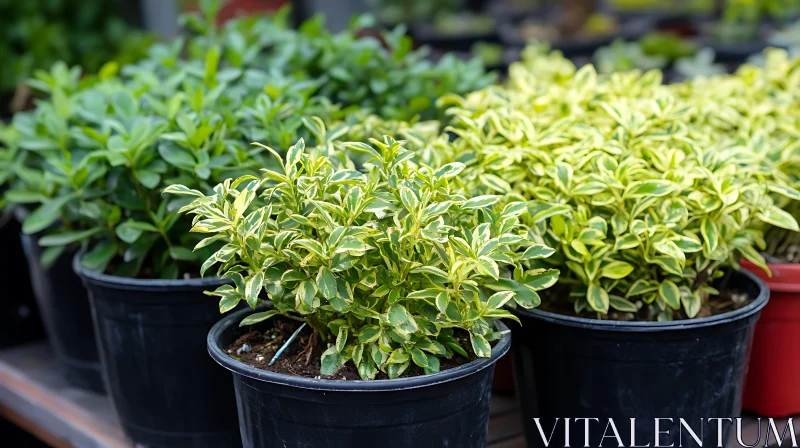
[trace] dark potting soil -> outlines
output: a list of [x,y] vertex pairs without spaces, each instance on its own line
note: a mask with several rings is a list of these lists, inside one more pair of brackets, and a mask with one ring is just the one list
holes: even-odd
[[[277,317],[274,320],[275,327],[265,331],[251,331],[237,339],[227,348],[226,353],[233,358],[253,367],[273,372],[294,376],[335,380],[362,380],[353,362],[348,362],[332,375],[320,375],[320,357],[329,345],[307,327],[298,336],[281,355],[272,366],[267,365],[278,350],[302,323]],[[440,371],[458,367],[476,359],[471,349],[467,334],[456,331],[455,337],[471,357],[466,358],[456,354],[450,359],[440,358]],[[424,370],[412,363],[402,377],[410,377],[424,374]],[[388,379],[388,375],[379,371],[375,379]],[[250,347],[250,351],[243,351],[242,347],[246,344]]]
[[[719,295],[709,296],[702,306],[696,318],[708,317],[736,310],[749,304],[754,300],[745,293],[732,289],[722,289]],[[597,313],[586,311],[579,313],[575,313],[573,303],[563,299],[569,296],[570,288],[565,285],[557,285],[547,290],[540,292],[542,302],[538,309],[562,315],[593,319],[597,319]],[[610,309],[607,320],[618,321],[657,321],[657,313],[650,313],[649,306],[644,306],[638,313],[622,312]],[[677,311],[673,310],[673,320],[679,320],[688,319],[682,309]]]

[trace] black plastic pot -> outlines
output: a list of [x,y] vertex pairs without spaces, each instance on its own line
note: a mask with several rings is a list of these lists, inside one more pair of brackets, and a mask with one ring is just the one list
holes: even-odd
[[411,26],[410,32],[416,45],[427,45],[437,50],[444,51],[452,51],[469,52],[474,44],[478,42],[495,43],[499,43],[500,39],[496,29],[484,32],[472,32],[468,31],[460,34],[446,34],[438,33],[432,24],[423,22]]
[[[632,40],[637,40],[651,28],[652,22],[646,19],[632,19],[620,25],[620,32],[612,34],[587,37],[565,37],[550,42],[550,49],[560,51],[566,58],[584,57],[590,57],[601,47],[611,44],[615,39]],[[498,29],[501,41],[506,47],[515,48],[523,48],[530,42],[522,35],[521,26],[528,17],[515,17],[499,24]]]
[[0,302],[0,326],[3,330],[0,334],[0,347],[7,347],[16,345],[41,338],[44,334],[29,275],[27,264],[23,261],[25,257],[20,238],[21,231],[19,222],[13,217],[10,211],[4,213],[0,210],[0,247],[2,251],[0,258],[0,284],[6,285],[8,291]]
[[208,331],[220,318],[216,300],[204,295],[203,291],[213,289],[220,284],[220,279],[154,280],[116,277],[87,270],[80,264],[81,251],[73,259],[74,269],[83,279],[89,294],[100,356],[109,388],[108,392],[126,434],[137,444],[145,447],[194,448],[240,447],[233,390],[227,373],[208,358],[203,342]]
[[[48,340],[65,372],[66,379],[73,385],[100,393],[105,390],[95,339],[88,297],[79,277],[75,274],[71,266],[74,251],[65,250],[50,267],[44,268],[40,262],[43,250],[38,244],[39,235],[28,235],[22,234],[21,239],[28,265],[31,282]],[[17,208],[16,216],[21,222],[25,212]]]
[[[588,446],[600,446],[609,419],[613,419],[625,446],[632,446],[630,418],[635,418],[635,446],[679,446],[682,435],[683,446],[696,446],[687,430],[680,431],[680,418],[684,419],[699,436],[703,418],[703,446],[717,446],[717,423],[706,419],[739,417],[741,409],[742,390],[756,321],[770,294],[762,281],[749,272],[739,272],[731,276],[730,285],[754,299],[752,303],[736,311],[699,319],[658,323],[606,321],[571,317],[535,310],[517,310],[523,326],[513,327],[514,359],[517,391],[522,410],[524,427],[529,447],[545,446],[534,419],[538,416],[545,435],[554,434],[549,446],[564,446],[565,418],[595,418],[600,420],[590,422]],[[584,421],[571,421],[570,440],[572,446],[584,446]],[[660,436],[660,445],[655,442],[654,418],[673,418],[660,421],[660,430],[670,432]],[[605,446],[617,446],[610,429]],[[723,429],[729,433],[732,424],[726,423]]]
[[[434,374],[390,380],[359,381],[325,380],[285,375],[254,368],[233,359],[223,351],[247,329],[240,329],[237,324],[252,311],[242,310],[228,316],[214,326],[208,336],[208,351],[217,362],[232,372],[236,390],[243,446],[247,448],[291,447],[296,448],[343,448],[377,446],[388,448],[437,448],[442,447],[485,448],[489,413],[490,393],[495,362],[509,350],[510,334],[500,340],[493,349],[491,358],[482,358],[461,366]],[[271,325],[271,320],[260,324],[262,329]]]

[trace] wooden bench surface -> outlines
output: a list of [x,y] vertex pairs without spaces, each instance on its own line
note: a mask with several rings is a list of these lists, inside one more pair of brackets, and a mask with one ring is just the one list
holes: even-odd
[[[73,387],[67,383],[51,349],[45,342],[38,342],[0,351],[0,416],[4,417],[55,448],[133,448],[132,443],[125,437],[108,397]],[[492,398],[487,448],[526,448],[521,423],[521,418],[515,397],[508,395],[496,395]],[[745,427],[745,440],[755,440],[758,429],[757,421],[750,416]],[[733,437],[728,447],[737,446]],[[778,423],[780,429],[784,427],[785,420]],[[762,426],[765,431],[767,422],[763,421]],[[800,424],[796,424],[796,430],[800,431]]]

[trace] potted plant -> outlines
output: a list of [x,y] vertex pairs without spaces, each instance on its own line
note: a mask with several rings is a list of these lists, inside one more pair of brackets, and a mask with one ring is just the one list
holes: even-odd
[[[14,294],[6,298],[0,306],[0,326],[6,329],[0,340],[0,347],[12,346],[42,337],[43,331],[33,292],[30,286],[29,273],[24,263],[19,262],[25,257],[20,238],[21,226],[14,218],[12,207],[8,205],[0,192],[0,247],[4,248],[4,256],[0,262],[0,275],[7,284],[14,282],[17,286]],[[13,127],[0,123],[0,191],[5,191],[7,179],[12,175],[11,168],[14,164],[17,156],[17,152],[13,144]]]
[[[718,433],[712,424],[701,433],[697,423],[708,415],[734,417],[740,413],[742,388],[753,327],[769,295],[762,281],[746,271],[737,271],[740,258],[766,268],[758,249],[761,222],[796,230],[796,220],[778,206],[770,195],[772,185],[743,167],[736,148],[715,145],[706,126],[692,122],[701,109],[711,115],[714,106],[683,100],[678,87],[662,86],[659,71],[635,72],[598,77],[591,65],[555,76],[543,71],[561,63],[556,53],[537,61],[529,60],[512,67],[508,85],[473,93],[464,98],[446,98],[457,121],[452,130],[461,137],[452,142],[458,159],[472,161],[463,177],[474,185],[467,191],[503,193],[530,201],[528,225],[544,244],[556,248],[556,254],[532,267],[557,267],[561,274],[557,285],[544,295],[540,309],[515,311],[523,326],[514,328],[514,357],[518,388],[529,444],[543,444],[533,417],[538,417],[547,435],[560,418],[639,419],[630,431],[622,430],[622,444],[655,444],[652,419],[668,415],[676,419],[663,422],[660,444],[678,443],[681,417],[692,425],[701,442],[714,445]],[[607,425],[599,424],[586,428],[589,446],[599,444]],[[574,425],[570,431],[571,440],[584,440],[584,425]],[[561,425],[553,433],[552,446],[562,446],[565,430]]]
[[483,447],[485,443],[493,365],[510,347],[508,331],[497,319],[517,319],[503,307],[511,303],[528,309],[539,302],[537,291],[554,283],[557,273],[550,269],[528,270],[529,261],[550,255],[552,250],[529,239],[518,218],[527,211],[522,201],[499,205],[499,195],[470,196],[460,195],[459,174],[465,165],[453,162],[435,169],[413,163],[414,153],[388,137],[382,142],[344,144],[349,150],[368,154],[367,175],[306,149],[302,140],[288,150],[285,159],[269,148],[280,162],[278,170],[265,170],[262,178],[248,176],[218,185],[210,196],[182,185],[170,186],[165,192],[195,197],[184,209],[195,215],[193,230],[225,245],[204,263],[204,271],[219,263],[218,275],[233,282],[208,293],[220,297],[220,311],[227,312],[244,300],[259,312],[239,311],[221,320],[207,336],[210,356],[233,373],[239,405],[240,427],[245,447],[326,446],[345,447],[372,443],[378,439],[390,447],[425,446]]
[[[105,391],[95,342],[88,299],[79,279],[71,270],[71,260],[76,248],[63,246],[52,250],[39,244],[42,237],[57,222],[67,228],[74,226],[81,217],[73,210],[67,210],[63,213],[45,206],[36,214],[37,205],[54,194],[61,184],[72,179],[64,171],[45,174],[49,158],[59,152],[61,146],[54,140],[36,136],[36,129],[50,127],[56,132],[66,132],[65,123],[56,109],[52,106],[42,108],[34,112],[21,112],[16,114],[11,125],[5,130],[4,141],[8,157],[7,163],[1,166],[4,190],[3,201],[12,206],[18,222],[28,221],[27,225],[23,224],[21,240],[33,291],[48,339],[69,383],[97,392]],[[70,69],[64,64],[55,64],[50,72],[39,72],[31,82],[46,94],[53,94],[60,99],[68,98],[79,89],[81,69]],[[24,266],[21,259],[11,260],[18,266]]]
[[[745,65],[732,76],[705,81],[699,79],[681,92],[687,97],[694,97],[696,92],[703,91],[711,103],[701,109],[714,107],[748,117],[748,120],[735,120],[730,125],[708,120],[699,109],[694,121],[710,126],[717,145],[735,150],[742,165],[753,176],[767,179],[776,205],[793,217],[800,217],[799,201],[800,176],[793,122],[798,113],[795,103],[795,88],[792,80],[798,74],[798,61],[782,50],[771,50],[764,55],[765,66]],[[800,412],[800,394],[793,385],[793,380],[800,372],[800,358],[792,348],[800,342],[800,320],[797,313],[798,273],[798,228],[788,230],[772,225],[765,228],[762,250],[768,263],[769,274],[751,263],[746,267],[765,281],[771,292],[770,302],[764,310],[757,326],[753,345],[751,367],[748,373],[743,405],[745,409],[769,416],[789,416]],[[714,83],[718,88],[710,90],[709,83]]]
[[[203,336],[217,319],[215,307],[206,300],[201,291],[216,280],[193,280],[190,276],[195,255],[185,247],[195,243],[159,193],[169,179],[193,179],[197,186],[205,185],[205,180],[244,168],[248,155],[235,145],[222,142],[230,136],[223,110],[229,104],[218,96],[219,108],[205,107],[218,81],[216,63],[211,56],[203,77],[186,77],[179,89],[157,77],[128,79],[108,71],[71,92],[53,85],[50,102],[41,102],[34,112],[15,116],[18,146],[27,150],[20,179],[7,194],[8,200],[25,203],[33,208],[22,224],[26,234],[41,234],[35,247],[44,249],[42,263],[54,258],[56,270],[48,271],[53,306],[41,312],[81,312],[78,301],[65,300],[71,294],[82,294],[84,316],[56,315],[52,318],[82,345],[94,348],[96,339],[108,391],[125,431],[137,444],[162,446],[193,446],[198,443],[235,447],[239,442],[235,418],[229,415],[235,403],[232,389],[206,387],[225,373],[205,359],[203,345],[190,342]],[[74,267],[87,287],[94,320],[92,324],[81,279],[68,269]],[[31,250],[32,266],[36,266],[41,250]],[[183,89],[192,89],[192,101],[184,101]],[[82,245],[86,249],[71,258]],[[95,336],[86,335],[94,328]]]

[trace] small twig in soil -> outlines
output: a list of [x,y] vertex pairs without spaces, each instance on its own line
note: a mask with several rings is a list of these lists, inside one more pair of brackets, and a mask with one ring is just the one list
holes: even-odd
[[306,355],[305,364],[306,365],[310,364],[311,356],[313,353],[313,348],[316,343],[317,335],[316,329],[309,338],[309,342],[307,347],[308,351]]
[[275,362],[291,343],[294,341],[301,331],[306,325],[304,322],[300,327],[299,326],[290,337],[280,348],[275,355],[270,361],[268,365],[272,366]]

